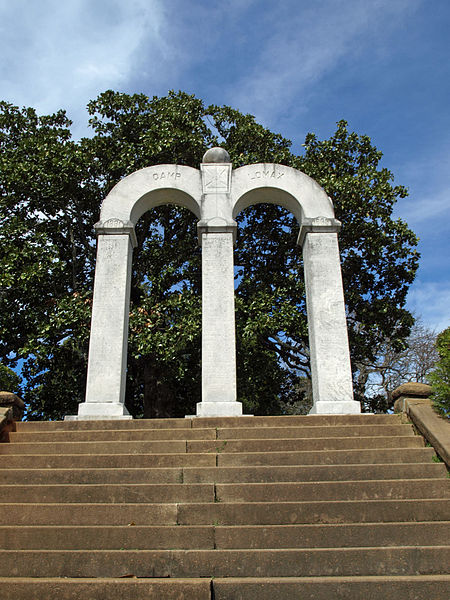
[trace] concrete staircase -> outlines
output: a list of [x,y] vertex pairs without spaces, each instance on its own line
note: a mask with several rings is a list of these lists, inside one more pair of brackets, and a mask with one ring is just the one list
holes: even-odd
[[18,423],[8,442],[0,445],[0,599],[5,600],[176,600],[237,600],[241,599],[324,600],[346,599],[447,600],[450,596],[450,487],[444,464],[433,462],[434,451],[398,417],[391,415],[253,417],[156,420]]

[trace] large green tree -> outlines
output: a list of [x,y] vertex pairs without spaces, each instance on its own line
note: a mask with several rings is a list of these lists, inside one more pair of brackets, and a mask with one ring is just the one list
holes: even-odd
[[[23,358],[24,395],[29,405],[28,418],[55,418],[74,412],[84,393],[95,255],[94,223],[98,220],[101,200],[120,179],[138,169],[154,164],[175,163],[198,167],[205,149],[220,144],[228,150],[235,168],[257,162],[275,162],[301,169],[320,183],[333,200],[337,218],[343,222],[340,242],[353,366],[357,376],[359,364],[371,359],[387,336],[400,347],[414,321],[403,305],[417,266],[416,238],[404,222],[392,218],[393,205],[407,190],[392,184],[392,174],[380,166],[381,155],[366,137],[349,132],[344,121],[339,122],[334,136],[321,142],[313,134],[307,135],[302,156],[293,155],[290,141],[256,123],[253,117],[228,107],[205,106],[201,100],[181,92],[153,98],[106,91],[88,105],[92,136],[74,142],[64,110],[49,116],[38,116],[32,108],[22,109],[0,102],[0,289],[0,360],[12,367]],[[180,416],[192,411],[200,396],[201,276],[195,217],[187,210],[164,205],[145,214],[137,225],[138,248],[134,252],[130,318],[130,337],[126,404],[134,416]],[[308,409],[309,359],[301,252],[295,245],[299,227],[291,214],[277,205],[257,205],[241,213],[236,251],[236,312],[239,398],[250,413],[266,414]],[[364,389],[359,387],[356,394],[363,399]]]
[[436,410],[445,418],[450,419],[450,326],[443,331],[437,336],[436,347],[439,358],[435,365],[435,370],[431,373],[429,378],[433,389],[431,399]]

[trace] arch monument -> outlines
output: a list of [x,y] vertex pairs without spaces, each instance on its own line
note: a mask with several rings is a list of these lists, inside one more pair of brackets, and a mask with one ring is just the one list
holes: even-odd
[[219,147],[206,151],[199,169],[177,165],[158,165],[142,169],[121,180],[106,197],[101,208],[100,221],[95,225],[98,239],[86,393],[85,401],[79,405],[78,415],[65,419],[116,419],[131,418],[124,405],[127,355],[128,322],[132,253],[136,245],[135,224],[148,209],[168,203],[188,208],[197,216],[199,243],[202,247],[202,399],[197,405],[196,416],[242,416],[242,404],[237,401],[236,380],[233,247],[236,236],[236,215],[248,206],[258,203],[275,203],[292,211],[300,226],[298,241],[303,253],[313,394],[312,414],[351,414],[360,412],[360,404],[354,400],[344,300],[337,235],[341,224],[335,218],[332,202],[323,189],[312,179],[298,170],[278,164],[254,164],[233,170],[228,153]]

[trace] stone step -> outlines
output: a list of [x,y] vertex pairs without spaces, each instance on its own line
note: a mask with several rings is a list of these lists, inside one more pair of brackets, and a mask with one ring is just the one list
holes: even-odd
[[140,577],[156,577],[185,578],[195,573],[196,577],[306,577],[380,575],[387,576],[424,574],[446,574],[450,563],[450,546],[383,547],[315,549],[225,550],[23,550],[0,550],[0,576],[46,577],[123,577],[130,574]]
[[17,432],[37,432],[76,431],[103,430],[121,430],[132,431],[136,429],[188,429],[192,428],[192,419],[178,418],[172,418],[170,419],[143,419],[121,420],[91,420],[69,421],[27,421],[17,422],[15,425]]
[[447,472],[444,463],[429,463],[411,464],[345,465],[274,466],[214,467],[120,468],[90,468],[78,469],[72,468],[58,469],[52,468],[14,469],[13,478],[11,469],[0,468],[0,484],[44,484],[89,484],[108,483],[113,484],[144,483],[241,483],[324,481],[378,480],[389,479],[431,479],[446,476]]
[[432,522],[345,524],[222,526],[23,526],[0,526],[0,547],[4,549],[49,549],[60,550],[119,549],[123,550],[154,549],[215,549],[324,548],[394,546],[426,546],[431,539],[435,545],[447,545],[450,538],[450,521],[445,522]]
[[388,425],[379,425],[325,426],[308,426],[304,425],[295,427],[207,428],[141,429],[123,430],[101,429],[57,431],[38,431],[20,430],[9,434],[10,442],[15,443],[31,442],[36,443],[44,442],[95,441],[145,441],[168,440],[190,440],[271,439],[326,437],[345,437],[402,436],[406,435],[415,436],[411,425],[402,424]]
[[[57,504],[53,503],[17,503],[0,503],[0,525],[75,525],[79,526],[90,525],[115,525],[120,526],[149,525],[177,525],[177,517],[180,504],[172,503],[164,503],[138,504],[134,503],[120,504],[98,503]],[[200,506],[210,506],[208,503]],[[211,525],[212,521],[206,524]]]
[[214,549],[214,526],[180,526],[176,525],[138,526],[50,526],[0,526],[0,549],[59,549],[72,550],[105,549],[129,550],[148,549]]
[[310,415],[235,417],[217,417],[178,419],[151,419],[119,420],[65,421],[39,421],[17,422],[16,427],[17,431],[47,431],[90,430],[123,429],[127,430],[140,429],[194,428],[239,427],[269,427],[307,425],[307,426],[352,425],[401,424],[401,419],[399,415],[377,414],[361,414],[359,415]]
[[199,525],[203,524],[230,525],[300,524],[327,523],[352,523],[409,521],[413,518],[418,521],[450,520],[450,501],[445,499],[406,499],[372,500],[368,499],[363,502],[359,501],[328,501],[278,502],[247,502],[203,504],[178,504],[177,523],[184,525]]
[[[371,465],[394,463],[408,464],[428,462],[432,464],[432,457],[436,455],[433,448],[418,447],[420,448],[385,449],[381,448],[374,449],[318,450],[314,451],[310,450],[285,452],[274,452],[211,453],[131,454],[72,454],[40,454],[36,453],[0,455],[0,469],[38,469],[121,468],[134,468],[213,467],[217,465],[221,467],[261,466],[364,465],[369,469]],[[9,444],[3,444],[0,451]]]
[[424,479],[445,477],[447,472],[444,463],[418,463],[414,464],[344,465],[274,466],[205,467],[183,468],[182,479],[184,483],[199,483],[213,481],[217,483],[254,483],[333,481],[372,480],[395,479]]
[[[0,496],[3,502],[40,503],[54,503],[58,504],[73,503],[133,503],[137,504],[187,502],[214,502],[215,496],[214,484],[202,484],[97,484],[83,485],[79,484],[65,485],[0,485]],[[430,482],[430,494],[433,488]]]
[[[68,469],[87,468],[91,469],[100,468],[156,468],[192,466],[216,466],[216,454],[205,454],[186,453],[176,454],[108,454],[100,453],[91,455],[87,454],[40,454],[0,455],[0,468],[15,469],[19,468],[38,469]],[[431,457],[430,452],[426,453]]]
[[426,546],[432,540],[434,545],[448,545],[450,540],[450,521],[434,522],[387,523],[290,525],[216,526],[214,534],[214,547],[219,549],[258,548],[262,549],[279,548],[326,548],[378,546]]
[[[326,438],[387,436],[391,437],[396,436],[415,435],[412,426],[407,424],[383,425],[383,424],[378,425],[314,426],[280,427],[260,427],[246,428],[242,427],[230,428],[216,428],[217,439],[223,440],[279,439],[298,438]],[[208,431],[206,428],[198,431]]]
[[386,424],[401,424],[401,416],[396,414],[395,415],[381,414],[356,414],[352,415],[293,415],[279,416],[227,417],[205,417],[192,419],[192,428],[215,427],[273,427],[296,426],[301,424],[310,426],[349,425]]
[[[40,454],[95,454],[99,453],[114,454],[130,454],[153,453],[161,454],[174,453],[183,453],[187,451],[187,446],[188,442],[181,440],[173,440],[169,441],[143,441],[131,442],[127,441],[71,442],[57,442],[27,443],[2,444],[0,448],[0,454],[5,455]],[[199,442],[203,444],[211,442]]]
[[204,452],[228,453],[243,452],[267,452],[321,450],[337,450],[362,448],[366,449],[377,448],[411,448],[424,446],[423,438],[419,436],[376,436],[374,437],[340,437],[285,439],[261,439],[201,441],[186,441],[187,452],[199,453]]
[[105,441],[109,442],[128,441],[132,442],[143,441],[202,440],[216,440],[216,429],[212,428],[196,429],[190,429],[175,428],[173,429],[134,429],[130,431],[126,430],[83,430],[79,431],[75,430],[63,431],[23,431],[13,432],[9,434],[11,443],[17,443],[66,442],[96,442]]
[[[450,482],[444,479],[404,480],[362,481],[316,482],[250,483],[243,484],[225,483],[216,484],[216,502],[277,502],[310,501],[315,499],[335,501],[340,500],[362,500],[424,498],[450,498]],[[6,486],[1,486],[0,491],[5,490]],[[3,497],[7,498],[9,494],[5,492]]]
[[450,501],[443,499],[391,499],[389,500],[341,501],[264,502],[247,502],[225,503],[218,502],[196,503],[126,503],[120,504],[98,503],[33,503],[0,503],[0,525],[114,525],[118,526],[161,525],[277,525],[295,524],[372,523],[384,522],[388,523],[418,521],[450,521]]
[[284,451],[261,452],[223,453],[217,454],[217,465],[221,466],[296,465],[328,465],[351,464],[363,464],[368,465],[393,462],[409,463],[431,461],[435,454],[434,449],[421,447],[419,448],[392,448],[329,450],[310,450],[283,452]]
[[[282,578],[278,577],[270,578],[241,578],[233,577],[224,579],[218,578],[213,580],[214,600],[347,600],[352,599],[357,600],[366,598],[372,600],[425,600],[445,600],[449,597],[450,581],[450,575],[409,575],[411,576],[326,577]],[[98,599],[103,600],[103,596]]]
[[39,503],[123,503],[132,502],[138,504],[173,502],[187,503],[192,502],[222,502],[226,503],[245,502],[290,502],[311,501],[317,499],[334,501],[343,500],[435,498],[450,498],[450,482],[444,479],[404,480],[388,480],[321,482],[244,483],[158,484],[92,484],[38,485],[34,484],[24,485],[13,484],[0,486],[0,496],[4,502]]
[[119,454],[164,453],[202,453],[257,452],[321,450],[331,450],[365,448],[411,448],[424,446],[423,438],[419,436],[376,436],[374,437],[356,437],[281,439],[222,440],[192,441],[173,440],[169,441],[111,441],[69,442],[54,442],[1,444],[0,451],[2,455],[41,454],[94,454],[98,453]]
[[0,579],[0,587],[2,591],[2,600],[112,600],[116,599],[125,600],[211,600],[211,579],[203,578],[169,579],[165,578],[137,579],[130,572],[129,577],[104,579],[100,578],[85,579],[77,578],[73,579],[65,578],[24,578],[12,577]]
[[154,599],[216,600],[361,598],[408,600],[448,598],[450,578],[446,578],[450,556],[450,489],[444,465],[431,462],[435,452],[396,415],[319,415],[308,416],[32,423],[19,423],[8,444],[0,444],[0,569],[1,600],[79,600],[132,600]]
[[218,578],[211,580],[207,578],[196,579],[150,578],[91,578],[15,578],[0,579],[3,600],[110,600],[117,597],[123,600],[210,600],[256,600],[337,600],[368,598],[372,600],[422,600],[426,598],[433,600],[447,600],[450,583],[450,575],[411,575],[407,576],[382,576],[277,578]]

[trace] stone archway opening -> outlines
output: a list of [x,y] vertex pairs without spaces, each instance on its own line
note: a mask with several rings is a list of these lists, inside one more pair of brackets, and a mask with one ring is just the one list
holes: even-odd
[[[162,204],[147,211],[140,217],[135,228],[138,243],[133,253],[129,322],[126,397],[125,403],[129,411],[146,419],[153,418],[183,417],[188,412],[195,412],[195,403],[188,400],[200,397],[201,299],[201,253],[196,240],[196,216],[186,208],[169,204]],[[181,393],[180,379],[184,380]],[[193,378],[188,374],[197,374]]]
[[[308,338],[306,315],[306,302],[304,290],[301,251],[296,244],[299,228],[296,218],[287,208],[277,204],[259,202],[246,207],[236,217],[238,232],[234,255],[236,269],[240,269],[239,285],[235,286],[236,310],[237,387],[240,400],[244,401],[249,411],[253,412],[254,388],[258,390],[257,406],[264,411],[257,414],[288,414],[296,406],[304,415],[311,407],[307,398],[312,398],[308,384],[310,375],[307,356]],[[250,351],[257,344],[259,352]],[[251,247],[246,241],[252,236]],[[299,282],[303,289],[299,295]],[[288,314],[290,323],[285,320]]]

